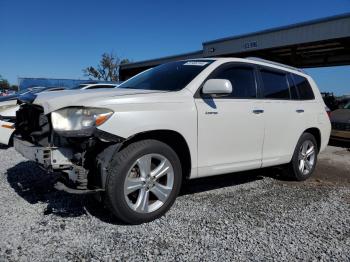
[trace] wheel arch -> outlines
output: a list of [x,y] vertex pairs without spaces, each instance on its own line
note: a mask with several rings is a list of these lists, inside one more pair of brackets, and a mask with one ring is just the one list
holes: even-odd
[[316,127],[312,127],[307,129],[301,134],[308,133],[309,133],[315,137],[317,144],[318,152],[320,151],[321,145],[321,131]]
[[191,174],[192,162],[190,150],[188,143],[182,135],[176,131],[170,130],[154,130],[142,132],[131,136],[124,141],[118,151],[121,150],[130,144],[138,141],[148,139],[152,139],[160,141],[168,145],[175,151],[179,158],[181,163],[182,170],[182,174],[184,178],[189,178]]

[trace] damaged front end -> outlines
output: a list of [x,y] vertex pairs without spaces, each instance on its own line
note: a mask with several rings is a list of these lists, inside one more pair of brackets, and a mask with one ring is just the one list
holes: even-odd
[[[77,194],[88,193],[92,193],[104,190],[107,168],[110,161],[113,155],[120,147],[125,139],[97,129],[95,125],[81,130],[65,130],[66,120],[55,116],[53,126],[52,113],[45,115],[42,106],[29,103],[22,103],[16,114],[16,131],[14,139],[14,148],[25,157],[36,162],[47,171],[52,172],[60,172],[62,175],[55,185],[57,189]],[[60,125],[64,128],[59,129],[56,125]]]

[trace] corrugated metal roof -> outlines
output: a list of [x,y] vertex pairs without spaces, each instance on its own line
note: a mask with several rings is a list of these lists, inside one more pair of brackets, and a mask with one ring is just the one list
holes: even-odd
[[238,35],[229,37],[221,38],[214,40],[203,42],[203,46],[204,45],[220,42],[237,39],[244,37],[248,37],[256,35],[264,34],[278,31],[290,29],[305,26],[310,25],[337,20],[344,18],[349,18],[350,16],[350,12],[338,15],[307,21],[293,24],[279,27],[276,27],[269,29],[253,32],[251,33]]
[[121,66],[123,69],[137,67],[141,65],[144,66],[150,66],[153,64],[159,64],[165,60],[175,60],[188,59],[201,57],[203,55],[203,51],[201,50],[197,51],[196,51],[188,53],[176,55],[169,56],[163,57],[157,59],[153,59],[147,60],[131,63],[121,65]]
[[[213,56],[213,54],[209,54],[208,51],[211,44],[218,43],[254,36],[263,35],[290,29],[300,28],[304,26],[316,25],[328,22],[339,20],[346,18],[350,18],[350,13],[346,13],[337,15],[313,20],[274,28],[235,36],[218,39],[212,41],[208,41],[203,43],[203,50],[200,50],[193,52],[176,55],[169,56],[137,62],[121,65],[121,70],[128,69],[138,68],[145,67],[149,67],[176,60],[196,58],[204,57]],[[223,51],[215,54],[216,56],[225,55]]]

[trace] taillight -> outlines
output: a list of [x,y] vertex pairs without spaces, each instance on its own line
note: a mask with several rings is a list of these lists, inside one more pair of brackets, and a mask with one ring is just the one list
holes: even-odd
[[331,111],[326,105],[325,110],[326,112],[329,118],[330,118],[331,114]]

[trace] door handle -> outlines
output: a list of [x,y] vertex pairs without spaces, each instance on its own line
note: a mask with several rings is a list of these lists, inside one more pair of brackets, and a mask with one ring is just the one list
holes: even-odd
[[260,109],[254,109],[253,112],[255,114],[260,114],[264,113],[264,110]]
[[297,109],[296,112],[299,113],[304,113],[304,109]]

